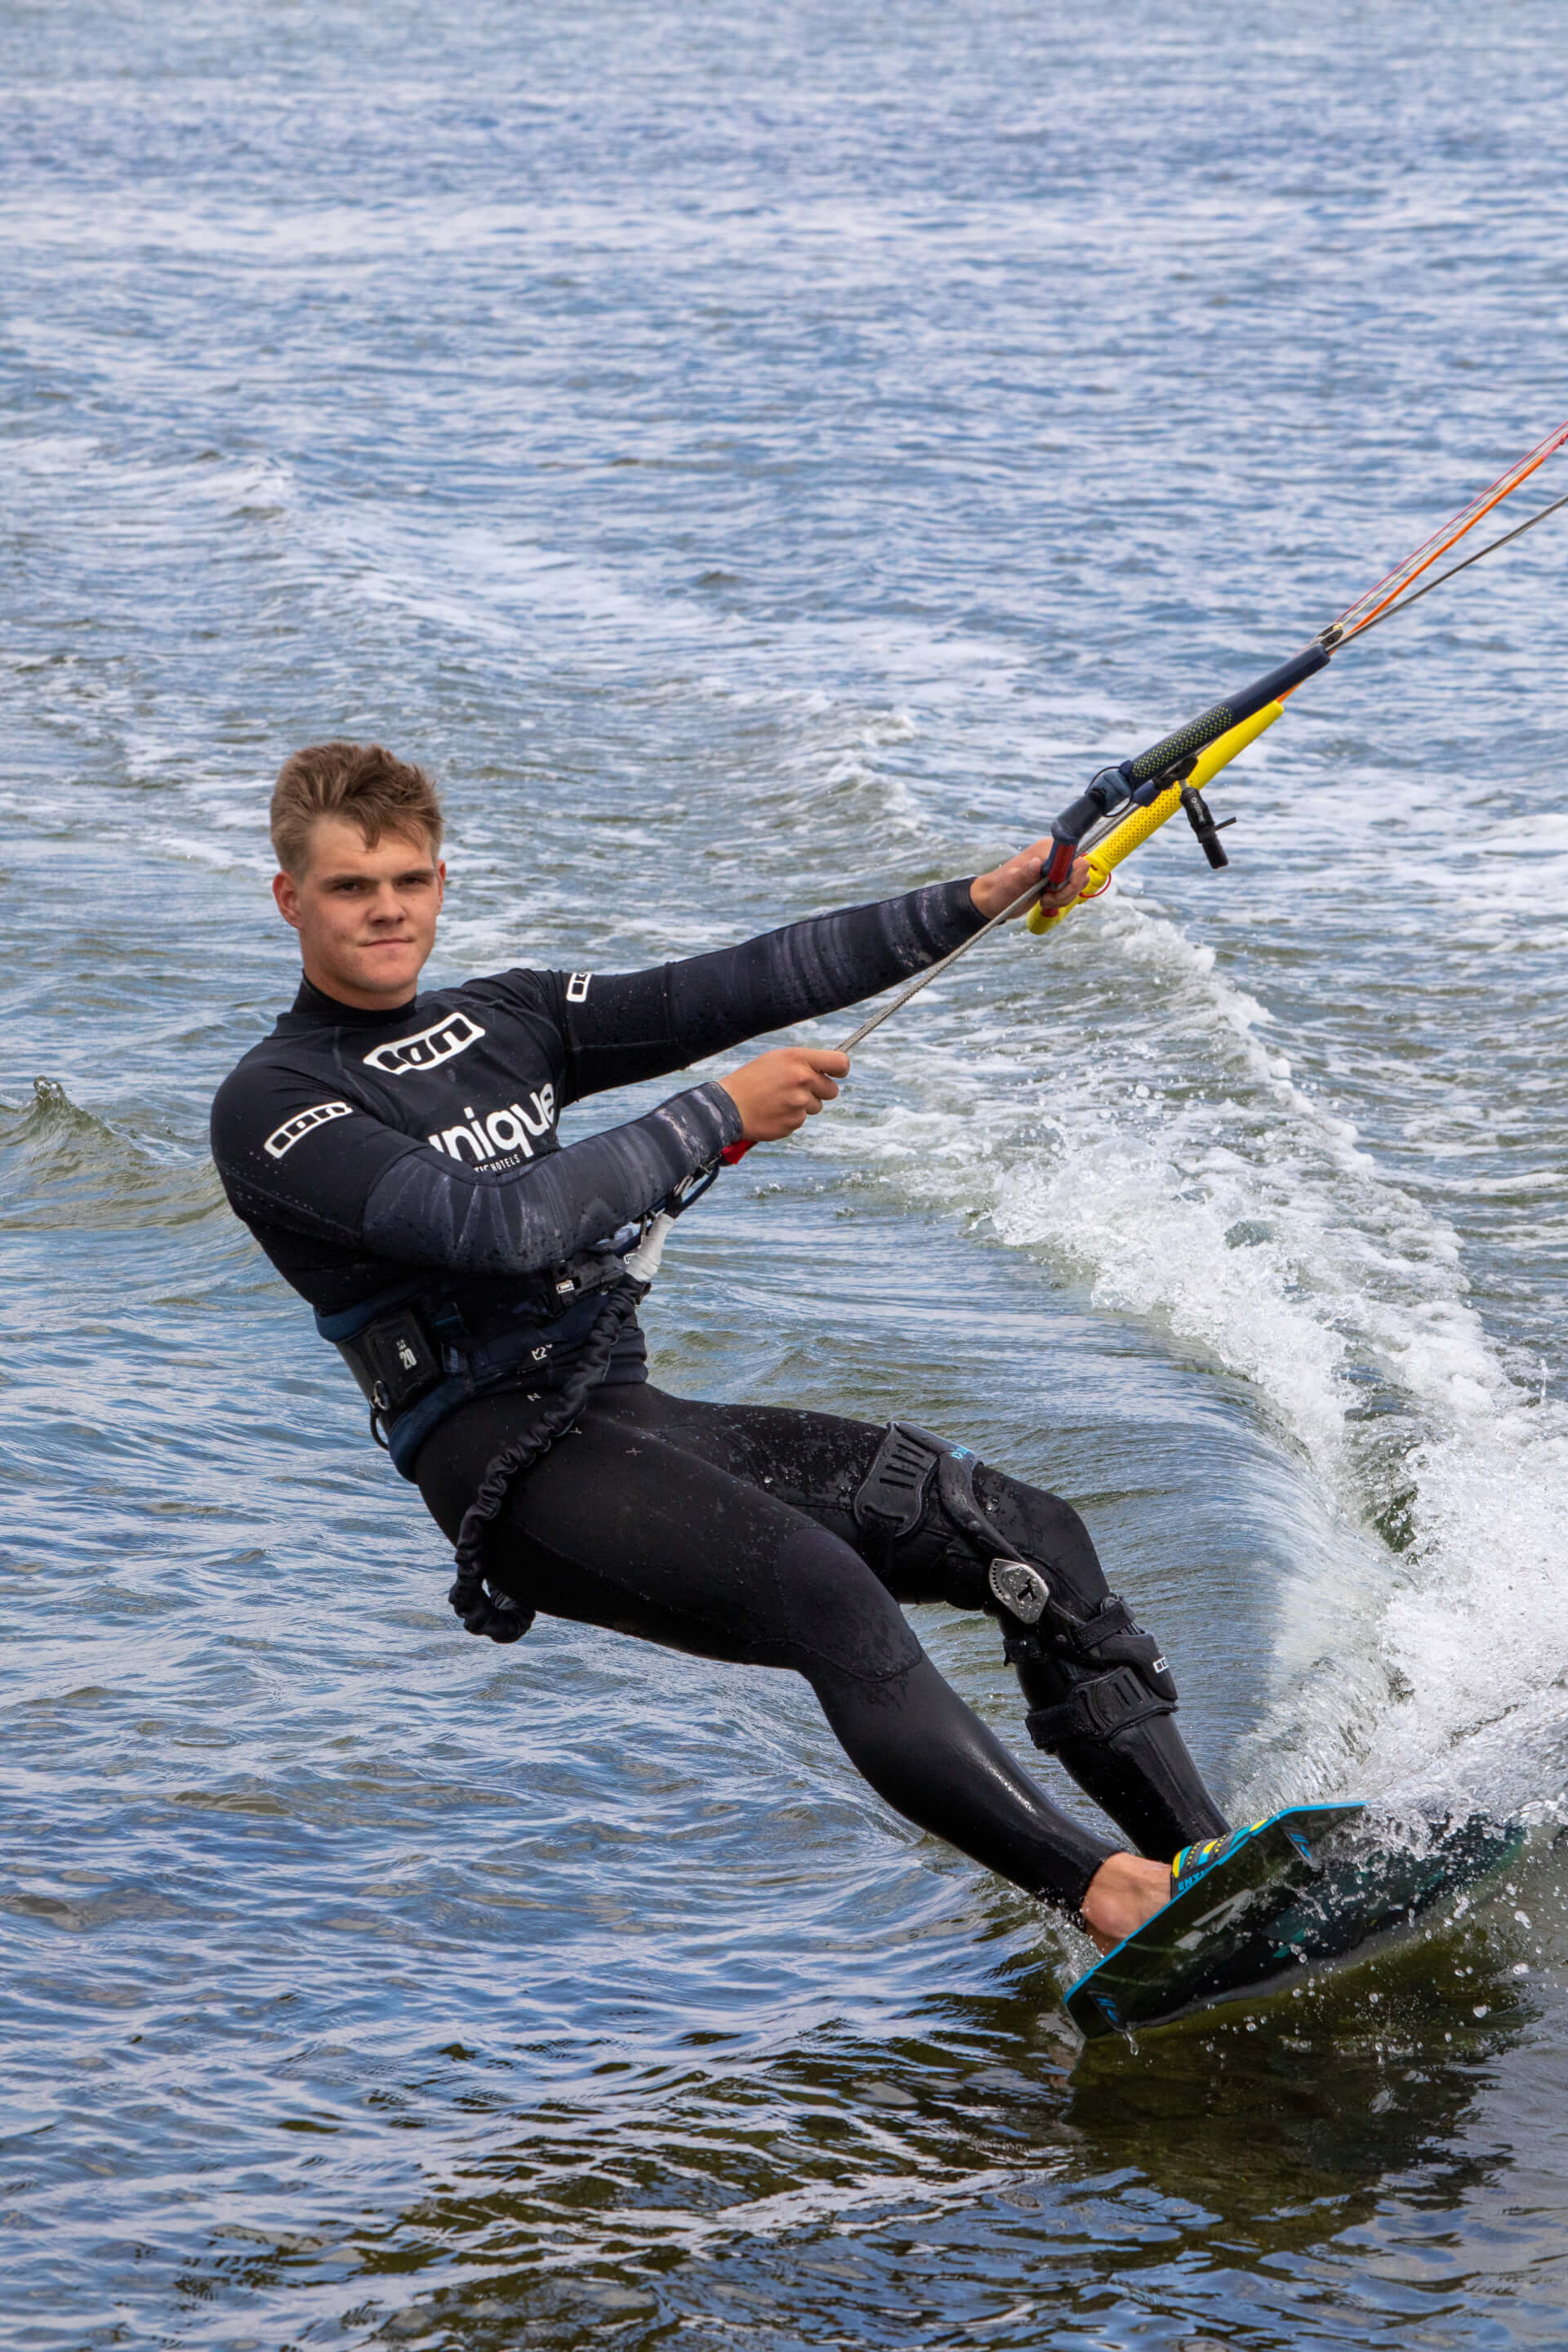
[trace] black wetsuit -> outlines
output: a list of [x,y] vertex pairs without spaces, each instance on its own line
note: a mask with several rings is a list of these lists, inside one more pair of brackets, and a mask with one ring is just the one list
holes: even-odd
[[[213,1108],[213,1150],[231,1202],[329,1337],[345,1341],[387,1306],[413,1302],[443,1375],[390,1420],[394,1455],[453,1538],[494,1457],[552,1409],[622,1271],[611,1245],[740,1137],[737,1107],[716,1082],[690,1087],[637,1120],[563,1148],[559,1112],[589,1093],[667,1074],[772,1029],[849,1005],[924,968],[979,928],[967,884],[960,881],[797,924],[728,950],[627,976],[512,971],[433,992],[392,1014],[345,1008],[305,982],[291,1010],[225,1081]],[[1030,1727],[1145,1850],[1161,1853],[1224,1827],[1170,1719],[1175,1694],[1162,1660],[1110,1596],[1083,1524],[1066,1503],[981,1466],[973,1493],[999,1541],[984,1545],[954,1523],[932,1478],[915,1524],[894,1539],[856,1507],[885,1433],[830,1416],[683,1402],[647,1384],[641,1334],[629,1316],[574,1427],[509,1488],[484,1555],[489,1579],[524,1605],[720,1659],[791,1666],[807,1676],[850,1758],[895,1808],[1029,1890],[1073,1906],[1112,1847],[1060,1813],[943,1681],[910,1632],[899,1602],[939,1599],[998,1614],[1033,1710]],[[991,1552],[1038,1562],[1053,1590],[1054,1642],[1005,1619],[985,1582]]]

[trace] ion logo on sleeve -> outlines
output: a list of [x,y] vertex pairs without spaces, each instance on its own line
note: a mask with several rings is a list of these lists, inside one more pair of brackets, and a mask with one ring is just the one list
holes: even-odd
[[343,1116],[351,1115],[353,1107],[346,1102],[339,1100],[326,1102],[310,1108],[279,1127],[266,1140],[264,1148],[268,1154],[277,1160],[282,1159],[296,1143],[316,1129]]
[[364,1065],[387,1075],[397,1076],[431,1069],[458,1055],[485,1035],[485,1030],[463,1013],[456,1012],[422,1032],[378,1045],[363,1057]]

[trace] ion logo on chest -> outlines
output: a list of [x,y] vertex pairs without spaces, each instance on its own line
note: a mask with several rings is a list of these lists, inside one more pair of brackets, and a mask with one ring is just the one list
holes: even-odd
[[486,1033],[482,1027],[462,1012],[456,1012],[424,1031],[380,1045],[363,1057],[364,1065],[385,1075],[399,1076],[433,1069],[482,1039]]
[[546,1136],[553,1126],[555,1104],[552,1084],[531,1092],[528,1105],[517,1100],[489,1114],[478,1115],[471,1106],[465,1108],[464,1122],[429,1135],[427,1140],[437,1150],[458,1160],[468,1159],[478,1165],[492,1165],[513,1157],[532,1158],[535,1139]]

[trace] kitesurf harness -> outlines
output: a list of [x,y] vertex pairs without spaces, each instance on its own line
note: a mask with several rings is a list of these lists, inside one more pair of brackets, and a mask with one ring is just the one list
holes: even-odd
[[[316,1314],[317,1330],[338,1349],[368,1402],[372,1435],[411,1482],[420,1447],[441,1422],[470,1398],[507,1387],[521,1390],[530,1402],[549,1403],[489,1464],[459,1528],[449,1602],[468,1632],[507,1644],[527,1633],[535,1615],[487,1580],[483,1541],[511,1486],[572,1427],[610,1369],[618,1339],[651,1285],[674,1214],[715,1180],[717,1160],[681,1183],[664,1206],[630,1229],[625,1245],[580,1255],[555,1266],[519,1299],[513,1294],[504,1321],[475,1324],[448,1285],[421,1278],[334,1315]],[[552,1379],[552,1360],[559,1357],[570,1366],[563,1382]]]
[[1053,1754],[1069,1741],[1108,1742],[1119,1733],[1177,1707],[1177,1688],[1155,1641],[1138,1627],[1125,1603],[1112,1593],[1087,1615],[1065,1595],[1039,1564],[1020,1558],[998,1534],[974,1494],[974,1473],[984,1466],[970,1449],[952,1444],[910,1423],[892,1421],[852,1505],[855,1520],[884,1554],[922,1523],[934,1483],[938,1507],[951,1528],[987,1565],[988,1608],[1001,1622],[1007,1662],[1018,1668],[1053,1658],[1072,1685],[1065,1704],[1031,1708],[1025,1719],[1033,1744]]
[[545,1391],[556,1387],[552,1363],[584,1343],[596,1324],[600,1293],[626,1283],[626,1258],[608,1251],[584,1253],[553,1268],[519,1297],[516,1284],[510,1285],[507,1308],[501,1317],[476,1317],[449,1284],[423,1276],[335,1314],[316,1313],[317,1331],[338,1349],[368,1403],[372,1436],[389,1453],[401,1475],[413,1481],[415,1459],[426,1439],[447,1415],[472,1397],[504,1384]]

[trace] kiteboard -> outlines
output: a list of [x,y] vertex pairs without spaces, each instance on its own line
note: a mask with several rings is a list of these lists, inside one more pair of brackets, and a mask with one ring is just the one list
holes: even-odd
[[1088,2040],[1169,2023],[1201,2008],[1279,1990],[1279,1981],[1308,1966],[1351,1960],[1373,1940],[1387,1941],[1446,1895],[1460,1891],[1504,1865],[1523,1844],[1524,1830],[1476,1814],[1435,1832],[1419,1850],[1372,1832],[1362,1804],[1318,1804],[1289,1808],[1182,1856],[1184,1868],[1171,1901],[1073,1985],[1065,1998],[1068,2012]]

